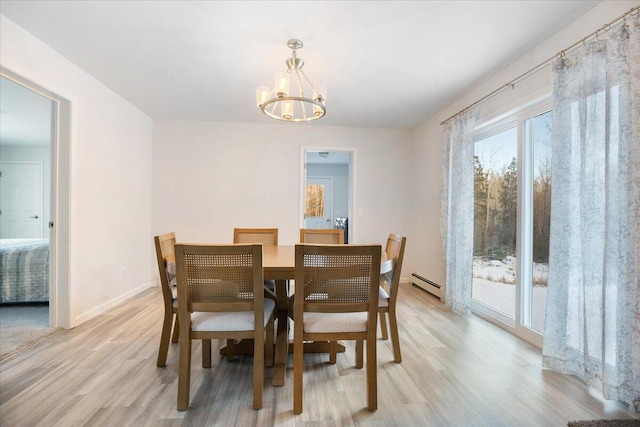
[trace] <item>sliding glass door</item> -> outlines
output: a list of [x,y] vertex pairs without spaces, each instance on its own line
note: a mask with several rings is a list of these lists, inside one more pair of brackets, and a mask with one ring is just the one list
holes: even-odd
[[517,255],[516,251],[517,183],[517,127],[512,127],[475,142],[474,205],[474,256],[472,298],[494,311],[502,318],[514,319],[515,315]]
[[524,213],[526,226],[523,230],[526,243],[523,250],[532,251],[527,256],[526,266],[523,276],[522,321],[523,325],[539,333],[543,333],[546,303],[549,254],[549,243],[551,200],[551,111],[524,120],[524,143],[527,157],[531,160],[530,168],[526,176],[523,194],[527,199],[525,203],[527,208]]
[[551,111],[537,110],[524,114],[514,115],[496,125],[488,126],[478,130],[475,144],[474,175],[474,251],[472,297],[472,306],[475,312],[537,345],[541,345],[546,301],[546,283],[548,264],[551,173]]

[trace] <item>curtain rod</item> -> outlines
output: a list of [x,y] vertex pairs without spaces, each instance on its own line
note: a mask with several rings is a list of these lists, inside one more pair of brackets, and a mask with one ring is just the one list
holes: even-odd
[[439,123],[443,125],[448,121],[471,108],[476,106],[488,99],[489,99],[508,88],[515,89],[515,84],[545,67],[555,59],[558,57],[564,57],[566,53],[581,44],[585,44],[587,40],[595,35],[597,41],[599,32],[604,31],[609,31],[611,27],[621,20],[626,21],[626,16],[634,16],[640,12],[640,5],[632,8],[612,21],[605,24],[600,28],[584,37],[578,41],[525,72],[466,107]]

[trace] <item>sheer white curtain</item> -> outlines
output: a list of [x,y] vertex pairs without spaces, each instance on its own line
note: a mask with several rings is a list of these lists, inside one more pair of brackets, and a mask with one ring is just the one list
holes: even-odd
[[620,400],[631,404],[631,410],[640,411],[640,17],[627,17],[627,25],[599,33],[599,39],[556,61],[553,68],[553,137],[551,231],[548,289],[542,366],[582,377],[589,385],[601,390],[607,399]]
[[467,312],[470,306],[471,295],[473,251],[474,179],[474,148],[473,137],[475,126],[476,109],[470,109],[444,123],[443,156],[442,160],[443,182],[441,198],[441,231],[446,267],[445,306],[449,307],[458,312]]

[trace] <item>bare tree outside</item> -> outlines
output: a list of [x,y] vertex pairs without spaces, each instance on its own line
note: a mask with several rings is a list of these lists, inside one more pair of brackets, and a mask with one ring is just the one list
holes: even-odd
[[305,217],[310,218],[324,217],[324,185],[318,184],[306,184],[306,191]]

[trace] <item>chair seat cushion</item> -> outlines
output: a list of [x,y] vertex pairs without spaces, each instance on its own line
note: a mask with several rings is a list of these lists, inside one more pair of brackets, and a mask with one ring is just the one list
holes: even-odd
[[[191,328],[192,331],[250,331],[254,329],[254,311],[243,311],[241,312],[195,312],[191,314],[192,325]],[[268,323],[275,306],[275,302],[270,299],[264,299],[264,327]]]
[[345,313],[327,313],[305,312],[303,314],[304,332],[308,333],[337,332],[362,332],[366,331],[367,321],[367,312]]
[[379,299],[378,306],[381,307],[388,307],[389,305],[389,301],[390,297],[389,295],[384,288],[380,286],[379,289]]
[[175,302],[177,299],[178,294],[177,287],[177,286],[171,286],[170,288],[172,296],[172,298]]

